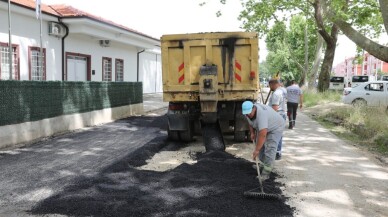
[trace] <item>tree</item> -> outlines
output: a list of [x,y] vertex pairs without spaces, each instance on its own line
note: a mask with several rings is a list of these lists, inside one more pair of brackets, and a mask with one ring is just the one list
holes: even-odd
[[379,0],[379,4],[374,0],[355,0],[349,5],[349,9],[345,14],[337,8],[324,5],[325,9],[329,11],[330,18],[346,36],[358,46],[365,50],[372,55],[381,60],[388,62],[388,49],[387,45],[377,43],[369,38],[374,38],[383,32],[383,25],[385,28],[385,33],[388,34],[388,0]]
[[[376,43],[373,39],[383,32],[383,26],[388,35],[388,0],[352,0],[246,0],[244,4],[245,9],[241,13],[239,19],[243,20],[243,25],[246,30],[257,31],[262,35],[267,33],[271,25],[276,21],[284,21],[289,19],[295,13],[313,14],[319,32],[326,44],[325,55],[319,75],[319,90],[323,91],[327,89],[329,85],[329,78],[334,58],[335,50],[339,31],[345,34],[352,41],[372,55],[384,61],[388,62],[388,49],[387,45]],[[220,0],[221,3],[225,4],[227,0]],[[314,63],[314,68],[320,68]],[[318,40],[317,46],[320,41]],[[319,58],[314,59],[319,60]]]
[[270,71],[268,67],[268,65],[266,61],[262,61],[261,63],[260,61],[259,68],[260,78],[264,78],[269,79],[267,78],[271,77],[271,75]]
[[[320,83],[319,90],[322,91],[328,89],[331,69],[333,63],[338,33],[338,27],[334,24],[330,23],[324,16],[320,2],[320,0],[315,0],[314,2],[299,0],[248,0],[244,5],[245,9],[240,13],[240,19],[243,20],[244,29],[257,31],[262,34],[267,34],[270,24],[276,21],[282,20],[283,21],[291,19],[293,14],[302,14],[311,16],[315,18],[315,24],[326,44],[325,56],[322,65],[320,75],[319,73]],[[308,73],[308,72],[304,72],[304,79]],[[306,71],[306,69],[302,70]]]
[[305,70],[304,64],[305,58],[305,54],[308,54],[307,59],[308,60],[307,65],[311,65],[313,61],[314,49],[314,45],[316,42],[316,37],[312,34],[316,31],[312,28],[308,28],[307,40],[308,44],[308,51],[305,50],[305,42],[304,38],[305,34],[306,20],[302,15],[294,15],[291,19],[289,25],[284,22],[276,21],[272,28],[268,31],[266,38],[266,42],[268,53],[267,58],[267,62],[272,73],[275,74],[280,71],[282,79],[287,80],[298,80],[303,84],[309,69]]
[[[324,19],[322,12],[323,12],[321,4],[321,0],[315,0],[312,4],[314,8],[314,15],[315,19],[318,29],[319,34],[321,35],[326,44],[325,53],[320,73],[319,74],[318,90],[322,92],[329,88],[330,78],[331,73],[335,55],[336,45],[338,38],[338,27],[334,24],[325,24]],[[330,25],[329,29],[326,25]]]
[[313,21],[305,18],[305,16],[299,15],[294,15],[290,21],[289,30],[287,34],[288,42],[290,48],[289,51],[291,55],[293,69],[298,71],[294,73],[300,73],[300,79],[298,79],[301,85],[305,85],[307,81],[307,76],[311,73],[314,62],[314,56],[318,54],[315,52],[317,40],[316,33],[316,29]]

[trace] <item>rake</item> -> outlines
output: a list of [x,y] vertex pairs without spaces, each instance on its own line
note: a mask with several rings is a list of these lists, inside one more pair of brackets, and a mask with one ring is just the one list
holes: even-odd
[[[277,194],[269,193],[265,193],[263,189],[262,179],[261,176],[257,156],[256,159],[256,167],[258,175],[258,177],[257,177],[259,181],[260,187],[247,191],[244,192],[244,196],[250,198],[268,199],[276,199],[280,200],[281,198],[281,196]],[[255,191],[260,188],[260,192]]]

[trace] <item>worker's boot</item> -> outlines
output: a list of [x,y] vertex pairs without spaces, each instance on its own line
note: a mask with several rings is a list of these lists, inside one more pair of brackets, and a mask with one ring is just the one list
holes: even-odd
[[[261,174],[262,173],[264,166],[261,164],[259,164],[259,169]],[[256,170],[258,170],[256,168],[256,164],[253,164],[252,167],[253,168]]]
[[271,170],[272,172],[272,167],[271,165],[263,164],[263,169],[261,173],[262,181],[264,181],[270,178]]

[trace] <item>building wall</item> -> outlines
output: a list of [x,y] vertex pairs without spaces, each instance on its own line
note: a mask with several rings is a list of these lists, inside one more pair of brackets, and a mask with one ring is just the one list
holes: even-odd
[[385,62],[380,60],[373,56],[367,53],[365,56],[364,67],[365,74],[370,75],[375,75],[379,73],[380,72],[384,73],[388,73],[388,63]]
[[145,52],[140,54],[140,59],[139,57],[140,62],[139,73],[139,81],[143,81],[143,92],[146,93],[153,93],[162,92],[162,85],[161,64],[161,55],[156,53]]
[[115,81],[115,59],[124,59],[124,81],[136,81],[137,63],[137,50],[135,47],[116,43],[112,42],[109,47],[100,47],[98,39],[93,39],[89,37],[80,35],[71,35],[65,39],[65,47],[66,52],[78,53],[92,56],[91,57],[91,70],[95,70],[95,74],[90,76],[92,81],[102,81],[102,58],[105,57],[112,58],[112,81]]
[[[28,15],[29,13],[33,14],[35,13],[23,8],[18,8],[12,7],[11,25],[12,41],[12,45],[19,45],[19,54],[20,76],[20,80],[29,80],[28,50],[29,46],[40,47],[40,27],[39,20],[34,17],[35,19]],[[46,48],[46,80],[62,80],[61,64],[57,64],[61,57],[61,40],[55,37],[48,35],[48,21],[56,21],[58,20],[54,17],[47,16],[43,15],[44,20],[42,23],[42,34],[43,48]],[[0,10],[0,42],[8,44],[8,13],[2,7]]]
[[[100,47],[99,42],[100,38],[90,36],[83,34],[72,34],[72,25],[69,25],[70,33],[65,40],[65,52],[76,53],[90,55],[91,63],[91,69],[96,73],[91,75],[91,81],[102,81],[102,57],[112,58],[112,81],[115,81],[115,59],[124,59],[124,81],[137,81],[137,54],[142,48],[118,42],[112,41],[110,47]],[[19,7],[13,5],[11,8],[12,34],[12,44],[18,46],[19,50],[19,64],[20,80],[29,80],[29,68],[28,51],[30,46],[36,47],[40,47],[40,22],[35,16],[35,11]],[[56,17],[43,14],[42,31],[42,35],[43,47],[46,51],[46,80],[62,80],[62,43],[61,38],[48,35],[48,22],[53,21],[58,22],[58,18]],[[139,55],[139,81],[144,81],[144,93],[149,93],[162,92],[161,58],[160,53],[154,53],[146,51]],[[8,44],[8,16],[6,3],[0,2],[0,43],[4,43]],[[90,29],[90,35],[93,35],[93,29]]]
[[382,67],[382,72],[386,74],[388,74],[388,63],[384,63]]

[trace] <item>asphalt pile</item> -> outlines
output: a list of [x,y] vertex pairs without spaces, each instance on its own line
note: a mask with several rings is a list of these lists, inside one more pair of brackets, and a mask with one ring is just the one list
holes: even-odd
[[[155,216],[159,217],[168,216],[293,216],[294,209],[285,204],[285,200],[267,200],[252,198],[245,198],[242,192],[259,187],[256,172],[252,167],[252,163],[221,151],[212,151],[201,153],[196,156],[198,162],[193,165],[183,164],[172,170],[161,172],[137,170],[136,167],[145,164],[145,160],[149,158],[168,143],[165,135],[160,135],[146,145],[101,171],[98,175],[81,177],[70,184],[61,193],[51,196],[35,206],[29,213],[34,214],[59,214],[71,216]],[[275,174],[269,180],[264,181],[264,192],[281,194],[280,188],[281,184],[275,181]]]

